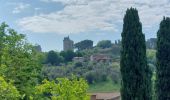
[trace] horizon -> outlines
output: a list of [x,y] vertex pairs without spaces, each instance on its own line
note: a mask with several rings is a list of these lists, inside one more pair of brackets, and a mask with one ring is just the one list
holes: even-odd
[[21,0],[12,0],[14,1],[6,0],[1,0],[0,3],[1,4],[0,9],[0,22],[5,22],[12,28],[19,32],[19,33],[26,34],[28,41],[32,43],[41,45],[43,51],[47,51],[54,50],[61,51],[63,48],[63,38],[69,35],[70,39],[74,41],[74,43],[87,39],[94,41],[94,45],[101,40],[111,40],[112,42],[116,40],[121,39],[121,35],[123,22],[123,18],[127,8],[133,7],[137,8],[139,14],[140,20],[142,24],[143,32],[145,35],[146,40],[150,38],[155,38],[158,30],[159,24],[165,15],[167,18],[170,14],[168,11],[170,8],[169,6],[170,2],[167,0],[162,0],[161,2],[152,0],[149,1],[145,0],[142,1],[138,0],[123,0],[121,1],[117,0],[111,1],[113,0],[103,0],[99,1],[95,0],[31,0],[27,1]]

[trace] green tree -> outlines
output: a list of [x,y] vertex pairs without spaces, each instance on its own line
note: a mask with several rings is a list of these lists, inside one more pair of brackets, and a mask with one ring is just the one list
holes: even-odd
[[4,78],[0,76],[0,99],[3,100],[18,100],[20,97],[20,95],[18,91],[14,85],[13,87],[13,84],[11,82],[7,83],[4,79]]
[[62,62],[63,58],[56,52],[52,50],[53,51],[49,51],[47,55],[47,63],[50,63],[52,65],[58,65]]
[[72,60],[76,55],[76,53],[74,51],[70,50],[66,51],[61,51],[60,54],[64,59],[64,63],[65,61],[66,63],[72,61]]
[[136,9],[132,8],[128,9],[127,10],[124,19],[123,29],[122,36],[122,43],[121,60],[120,65],[121,69],[122,79],[121,96],[122,100],[151,100],[151,73],[149,68],[147,64],[146,56],[146,52],[145,37],[143,33],[142,32],[142,25],[139,20],[138,12]]
[[8,25],[4,23],[3,22],[0,26],[0,68],[2,64],[2,58],[4,50],[4,45],[6,44],[4,44],[6,33],[5,35],[5,30],[7,26],[8,28]]
[[168,17],[166,18],[164,17],[160,24],[159,31],[158,29],[157,35],[158,39],[157,44],[157,54],[156,52],[157,63],[156,67],[157,71],[157,76],[156,74],[157,78],[155,79],[157,79],[156,83],[157,89],[157,99],[160,100],[169,100],[170,98],[170,77],[169,79],[170,71],[170,52],[169,54],[170,48],[170,18]]
[[0,74],[6,77],[5,79],[8,81],[11,80],[15,81],[14,82],[15,87],[16,87],[24,99],[29,98],[29,97],[33,92],[33,87],[37,84],[40,70],[40,65],[36,56],[37,54],[34,50],[33,46],[30,44],[25,40],[25,36],[23,34],[19,34],[14,30],[10,28],[4,23],[3,22],[0,26],[0,34],[4,37],[0,41],[1,46],[0,53],[1,51],[0,56],[1,61],[0,63],[1,67],[0,68]]
[[57,83],[54,81],[50,81],[52,82],[45,80],[42,82],[44,83],[36,87],[37,92],[36,93],[36,94],[43,95],[44,95],[53,100],[89,100],[89,96],[87,94],[87,90],[88,86],[85,80],[81,78],[79,79],[78,79],[74,77],[70,80],[67,78],[59,78],[57,79]]
[[91,40],[84,40],[82,41],[81,41],[75,44],[74,47],[78,49],[78,50],[82,50],[89,49],[93,47],[93,41]]
[[102,49],[109,48],[113,45],[112,44],[110,40],[103,40],[101,42],[100,40],[97,44],[97,47],[104,48]]

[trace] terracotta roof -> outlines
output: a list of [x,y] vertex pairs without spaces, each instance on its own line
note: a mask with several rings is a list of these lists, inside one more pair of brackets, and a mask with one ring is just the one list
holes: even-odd
[[112,99],[120,96],[120,93],[91,93],[91,95],[96,95],[96,99],[105,99],[103,100]]

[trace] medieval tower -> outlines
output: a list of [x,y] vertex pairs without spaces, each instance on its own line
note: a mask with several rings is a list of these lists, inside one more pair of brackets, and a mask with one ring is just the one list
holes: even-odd
[[73,50],[74,48],[74,43],[71,39],[70,41],[69,35],[68,37],[65,37],[63,41],[63,50],[65,51],[69,50]]

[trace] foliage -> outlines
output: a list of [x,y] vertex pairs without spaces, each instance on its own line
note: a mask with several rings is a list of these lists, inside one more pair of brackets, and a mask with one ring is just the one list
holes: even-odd
[[84,40],[82,41],[81,41],[75,44],[74,47],[78,49],[78,50],[82,50],[89,49],[93,47],[93,41],[91,40]]
[[120,75],[119,66],[119,62],[115,62],[112,64],[107,63],[103,64],[104,63],[99,63],[85,62],[77,62],[75,63],[68,63],[67,65],[61,66],[52,66],[48,67],[44,66],[42,69],[42,71],[41,76],[50,80],[55,80],[53,79],[64,77],[68,77],[68,78],[73,74],[77,76],[78,77],[84,77],[90,85],[91,84],[98,83],[106,81],[109,79],[116,83],[120,83]]
[[124,19],[123,29],[122,36],[122,43],[121,60],[120,65],[121,69],[122,79],[121,96],[122,100],[151,100],[152,95],[151,94],[151,72],[147,64],[146,56],[146,52],[145,37],[143,33],[142,32],[142,26],[139,20],[138,12],[136,9],[132,8],[128,9],[127,10]]
[[[156,62],[156,50],[152,50],[148,49],[147,52],[147,59],[151,62],[153,63]],[[152,60],[153,60],[153,61],[152,62]]]
[[157,55],[156,53],[157,63],[156,67],[157,71],[157,76],[156,74],[157,78],[156,84],[157,90],[157,99],[160,100],[166,100],[170,99],[170,94],[169,96],[170,91],[170,87],[169,83],[170,85],[170,80],[169,76],[170,72],[170,52],[169,54],[170,48],[170,19],[168,16],[167,18],[163,17],[165,18],[161,21],[159,31],[158,29],[157,35],[158,39],[157,44]]
[[119,92],[120,91],[120,87],[121,87],[119,83],[115,83],[111,80],[107,80],[107,81],[95,83],[94,84],[90,84],[89,87],[88,92],[93,92],[91,93],[95,92],[93,93],[100,92],[117,92],[115,91]]
[[12,80],[14,81],[14,84],[20,93],[26,98],[32,94],[33,92],[32,86],[33,87],[34,87],[38,81],[39,74],[40,68],[40,63],[38,62],[38,58],[36,58],[37,53],[34,50],[32,45],[28,43],[25,39],[25,37],[23,34],[19,34],[14,30],[10,28],[4,23],[3,22],[0,26],[0,36],[1,34],[0,44],[1,48],[0,49],[0,63],[1,75],[3,75],[5,76],[7,81]]
[[64,62],[68,63],[66,62],[71,62],[72,60],[76,55],[76,53],[74,51],[70,50],[66,51],[61,51],[60,54],[64,59]]
[[97,44],[97,47],[104,48],[102,49],[109,48],[113,45],[112,44],[110,40],[103,40],[101,42],[100,40]]
[[52,50],[53,51],[49,51],[47,55],[47,62],[46,63],[53,65],[59,65],[63,60],[63,58],[56,52]]
[[0,99],[3,100],[18,100],[20,97],[20,95],[18,91],[14,85],[13,87],[13,84],[11,82],[7,83],[2,76],[1,78],[0,76]]
[[57,78],[66,77],[67,73],[67,71],[68,71],[66,67],[62,66],[51,66],[49,67],[46,66],[42,67],[41,75],[43,79],[53,80]]
[[113,45],[111,49],[111,53],[115,56],[116,55],[120,55],[121,46],[119,45]]
[[83,78],[78,79],[74,77],[75,78],[70,79],[70,80],[67,78],[57,78],[57,83],[54,81],[50,81],[52,82],[45,80],[42,82],[44,83],[36,87],[37,92],[35,93],[38,94],[45,95],[52,99],[53,100],[89,100],[89,96],[87,94],[87,90],[88,86],[85,80],[81,79]]

